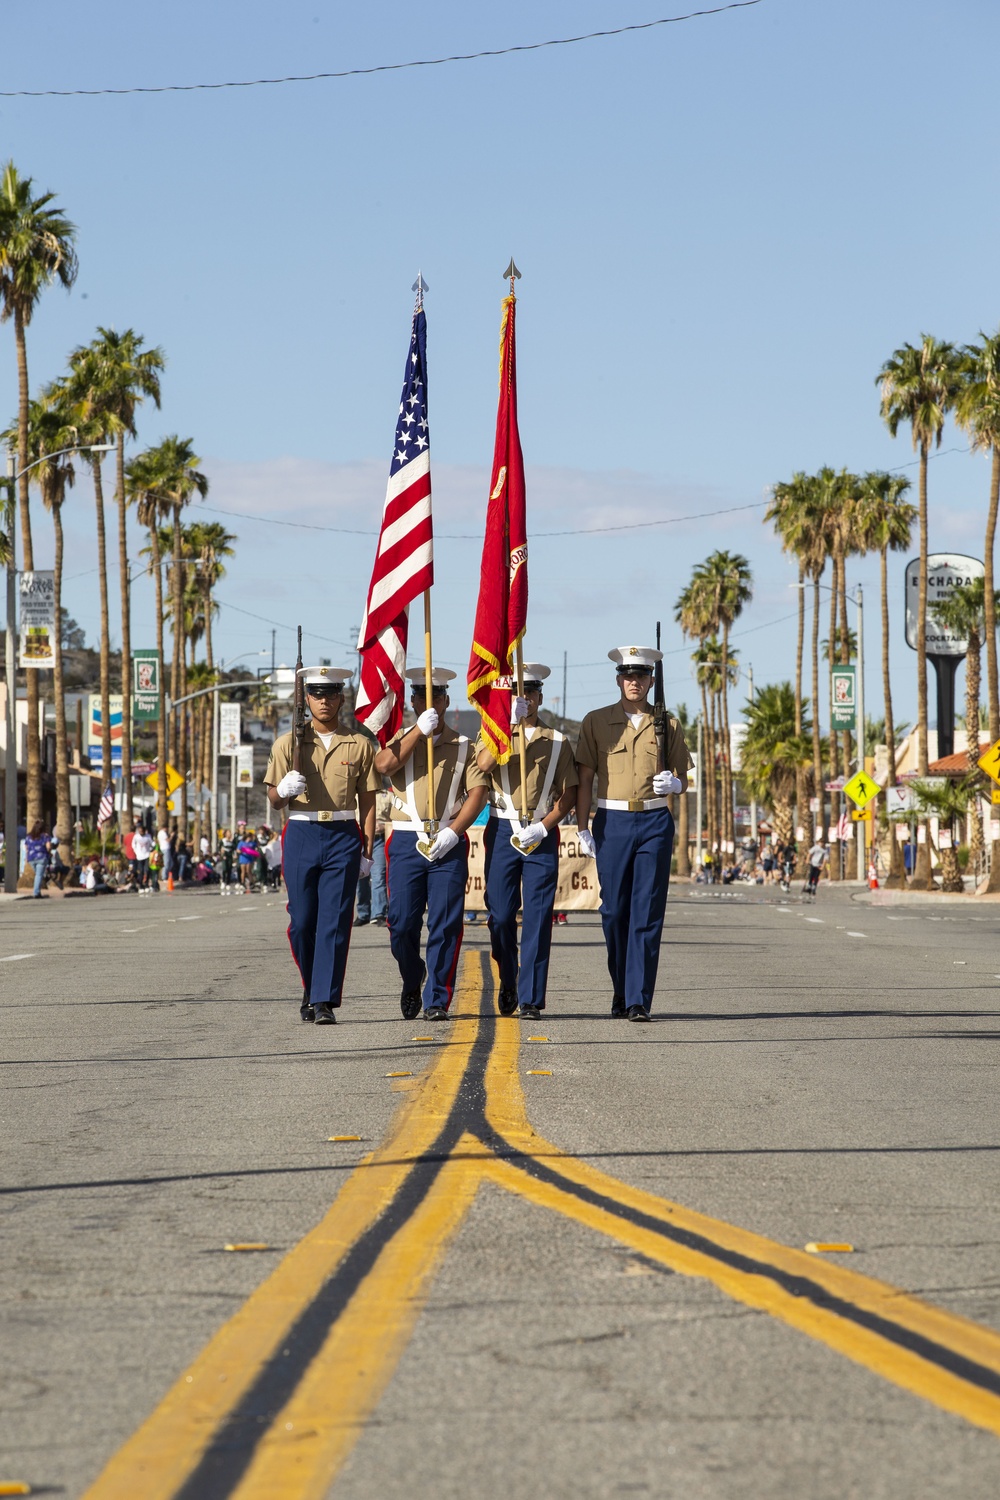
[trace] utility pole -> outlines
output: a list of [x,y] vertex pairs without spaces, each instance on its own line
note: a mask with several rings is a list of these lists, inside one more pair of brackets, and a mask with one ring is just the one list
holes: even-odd
[[566,697],[567,693],[567,664],[568,654],[564,649],[563,660],[562,703],[561,704],[563,725],[564,729],[567,717]]
[[16,461],[14,451],[9,449],[7,453],[7,473],[5,482],[7,490],[6,523],[9,557],[7,572],[5,663],[6,675],[6,736],[4,805],[5,869],[4,887],[6,894],[17,893],[19,853],[18,826],[18,786],[16,700],[17,581],[15,541],[16,525],[15,482]]
[[271,672],[272,674],[272,683],[273,681],[273,675],[276,669],[276,630],[272,628]]
[[703,870],[703,836],[702,829],[703,807],[703,722],[699,714],[697,730],[697,765],[696,798],[696,875]]
[[[857,718],[856,741],[858,749],[858,770],[865,770],[866,729],[865,723],[864,688],[863,598],[862,587],[860,583],[856,586],[857,623]],[[858,850],[858,878],[863,881],[867,880],[866,851],[866,829],[868,825],[864,819],[857,822]]]

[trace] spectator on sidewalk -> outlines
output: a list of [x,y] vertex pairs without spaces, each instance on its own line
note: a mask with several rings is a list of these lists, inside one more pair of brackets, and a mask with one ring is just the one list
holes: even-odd
[[25,840],[25,863],[33,866],[34,876],[33,897],[37,899],[41,898],[43,882],[48,868],[50,842],[44,828],[44,824],[39,820],[34,823]]
[[138,825],[133,835],[134,879],[139,893],[145,893],[149,887],[149,863],[154,844],[152,837]]

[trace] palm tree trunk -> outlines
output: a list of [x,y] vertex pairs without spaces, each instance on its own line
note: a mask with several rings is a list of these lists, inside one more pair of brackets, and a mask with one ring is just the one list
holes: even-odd
[[735,853],[735,834],[733,804],[733,777],[728,702],[728,623],[724,623],[722,634],[722,677],[720,699],[721,725],[723,744],[722,779],[724,839],[732,844]]
[[990,492],[984,554],[985,636],[989,709],[989,731],[991,744],[1000,738],[1000,692],[998,692],[997,627],[994,573],[994,547],[1000,498],[1000,448],[994,447],[992,453]]
[[193,863],[200,848],[200,843],[202,819],[200,798],[201,782],[200,772],[203,749],[202,720],[202,710],[203,700],[197,700],[191,706],[191,760],[192,776],[195,786],[195,795],[194,822],[192,834],[192,849]]
[[[926,642],[928,532],[927,501],[928,443],[922,440],[919,450],[919,558],[917,644],[918,738],[918,773],[925,777],[928,769],[928,720]],[[925,823],[925,841],[917,844],[915,868],[910,887],[915,890],[927,890],[933,887],[931,868],[931,848],[929,832]]]
[[100,632],[100,694],[101,698],[103,781],[105,786],[113,785],[112,748],[111,744],[109,611],[103,490],[100,455],[95,455],[92,460],[94,481],[97,531],[100,611],[101,615]]
[[[882,546],[880,559],[882,642],[882,669],[888,777],[886,786],[893,787],[896,782],[895,737],[892,701],[889,651],[890,647],[890,624],[888,595],[887,546]],[[885,883],[887,888],[899,888],[905,883],[900,847],[896,836],[896,827],[890,821],[889,873]]]
[[[803,718],[802,699],[802,689],[805,625],[805,566],[803,560],[799,558],[798,610],[795,685],[795,732],[797,737],[801,735]],[[796,770],[796,790],[795,794],[796,810],[795,816],[798,823],[804,827],[806,823],[807,794],[807,769],[799,766]]]
[[[182,779],[178,792],[180,800],[180,817],[182,837],[188,838],[188,794],[187,783],[189,768],[191,763],[189,751],[190,742],[191,704],[184,704],[179,722],[179,735],[177,769],[179,775]],[[187,695],[187,666],[185,652],[185,641],[182,634],[180,646],[180,697]]]
[[159,786],[157,792],[157,827],[167,827],[167,802],[166,779],[167,747],[166,698],[164,676],[164,624],[162,568],[157,524],[155,513],[149,529],[151,549],[155,574],[156,628],[160,689],[157,729],[157,763],[159,775]]
[[122,718],[122,785],[124,797],[123,827],[131,830],[133,822],[133,803],[131,769],[132,727],[132,676],[130,610],[130,584],[127,545],[127,513],[124,459],[124,432],[118,432],[116,461],[117,465],[116,499],[118,511],[118,531],[122,632],[121,689],[123,703]]
[[[840,622],[840,660],[842,665],[850,662],[850,646],[846,586],[846,556],[842,547],[839,553],[839,574],[838,583]],[[858,879],[861,873],[857,869],[857,841],[852,838],[847,845],[844,873],[846,880]],[[850,732],[845,730],[842,736],[842,761],[845,777],[850,776],[852,741]],[[858,768],[863,769],[863,752],[864,738],[863,725],[856,730],[855,742],[858,747]]]
[[[979,753],[979,701],[981,686],[981,642],[978,630],[971,630],[969,636],[969,644],[966,659],[966,699],[967,765],[970,773],[976,770]],[[971,816],[967,815],[970,827],[969,836],[969,863],[973,870],[981,870],[985,857],[985,846],[979,796],[975,795],[970,802]]]
[[812,729],[814,791],[818,801],[818,808],[813,820],[813,839],[819,839],[824,816],[825,797],[823,787],[821,740],[820,726],[819,665],[820,609],[820,575],[817,571],[813,579],[812,681],[813,710]]
[[[24,319],[16,306],[14,316],[18,381],[18,446],[19,504],[23,569],[30,572],[34,570],[29,488],[29,478],[26,472],[29,460],[28,441],[29,392]],[[27,693],[26,748],[26,827],[30,827],[42,817],[41,749],[39,715],[39,679],[37,670],[29,669],[25,672]],[[8,830],[8,838],[16,840],[16,830]],[[8,685],[8,690],[16,695],[16,683]]]
[[725,815],[722,799],[725,793],[725,755],[722,747],[720,693],[716,690],[711,692],[711,704],[713,720],[713,742],[715,746],[715,760],[718,764],[713,763],[713,791],[715,799],[715,841],[718,845],[720,857],[725,852],[722,847],[726,837],[725,830]]
[[706,848],[711,849],[712,801],[709,770],[713,763],[712,759],[711,736],[707,688],[703,680],[700,685],[702,705],[702,764],[699,769],[704,790],[704,802],[702,812],[704,823],[703,833]]
[[68,750],[61,637],[61,592],[64,545],[61,503],[52,503],[52,511],[55,535],[54,566],[54,596],[56,623],[54,643],[54,675],[56,766],[56,808],[55,831],[61,841],[69,842],[71,835],[71,813]]
[[[837,735],[833,722],[833,672],[836,658],[835,643],[836,638],[839,600],[839,579],[836,553],[833,560],[828,641],[828,702],[830,706],[830,720],[829,733],[831,780],[835,780],[839,773],[839,747]],[[836,849],[832,851],[829,865],[831,881],[841,880],[840,850],[838,841]],[[840,793],[831,793],[830,823],[834,824],[840,819]]]
[[[174,704],[181,695],[180,683],[183,658],[183,587],[181,555],[182,543],[179,506],[175,506],[173,517],[173,540],[171,582],[172,602],[172,628],[173,650],[171,669],[171,697]],[[177,767],[179,756],[180,722],[178,710],[172,713],[170,753],[173,763]]]

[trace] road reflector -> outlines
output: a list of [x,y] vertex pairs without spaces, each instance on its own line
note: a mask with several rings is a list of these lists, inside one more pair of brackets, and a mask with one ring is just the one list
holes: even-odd
[[539,1035],[537,1036],[530,1036],[526,1039],[530,1042],[548,1042],[550,1039],[546,1036]]
[[415,1036],[411,1038],[411,1042],[430,1042],[436,1039],[430,1035],[422,1035],[420,1036]]
[[832,1253],[853,1253],[855,1247],[851,1244],[844,1242],[808,1242],[805,1246],[806,1251],[813,1254]]
[[548,1069],[528,1069],[527,1072],[528,1076],[552,1076],[552,1070]]
[[385,1074],[385,1078],[400,1078],[413,1076],[411,1071],[393,1071]]
[[31,1485],[25,1482],[17,1481],[0,1481],[0,1496],[11,1496],[30,1495],[32,1492]]
[[362,1139],[359,1135],[344,1134],[330,1136],[327,1141],[334,1142],[356,1142]]
[[267,1250],[271,1247],[266,1242],[236,1242],[224,1244],[224,1250],[230,1252],[242,1252],[263,1251]]

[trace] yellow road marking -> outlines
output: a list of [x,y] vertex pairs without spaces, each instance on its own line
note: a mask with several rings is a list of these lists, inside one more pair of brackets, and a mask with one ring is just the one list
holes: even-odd
[[138,1430],[112,1458],[83,1500],[169,1500],[197,1465],[222,1422],[252,1384],[258,1371],[276,1352],[302,1308],[311,1302],[360,1236],[381,1215],[409,1173],[413,1160],[431,1147],[451,1111],[477,1028],[475,1021],[460,1019],[477,1007],[482,982],[479,965],[469,957],[457,999],[457,1018],[450,1032],[451,1045],[440,1052],[421,1089],[406,1098],[385,1142],[354,1170],[322,1221],[294,1247],[233,1317],[225,1323]]

